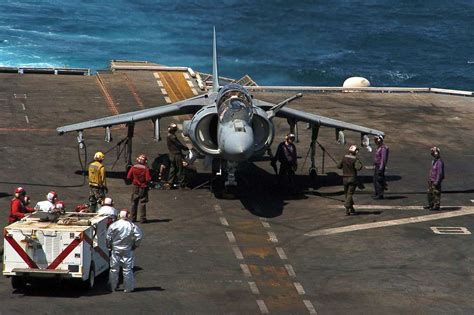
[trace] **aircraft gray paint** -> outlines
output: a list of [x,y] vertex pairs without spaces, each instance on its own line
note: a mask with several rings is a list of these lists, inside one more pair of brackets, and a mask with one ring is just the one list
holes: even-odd
[[[83,143],[83,130],[93,128],[102,127],[106,129],[106,142],[111,140],[110,126],[124,124],[128,125],[129,149],[129,160],[131,164],[131,140],[133,136],[134,124],[139,121],[151,119],[154,123],[155,141],[160,140],[160,118],[177,115],[192,114],[192,119],[183,122],[183,134],[189,137],[195,149],[204,155],[219,159],[227,174],[226,186],[237,184],[234,176],[238,163],[253,158],[262,156],[272,144],[274,138],[275,130],[272,120],[276,116],[295,122],[300,121],[308,123],[313,130],[312,146],[314,146],[320,126],[336,128],[336,136],[339,143],[344,143],[343,129],[361,133],[362,145],[370,149],[368,135],[384,135],[382,131],[368,128],[289,108],[283,108],[290,102],[301,97],[301,92],[287,99],[278,104],[274,104],[252,98],[250,94],[243,86],[233,83],[220,87],[218,80],[216,34],[214,28],[213,39],[213,85],[211,91],[205,94],[168,105],[101,118],[57,128],[57,132],[61,135],[68,132],[77,131],[79,144]],[[312,166],[309,170],[314,170],[314,152],[312,156]]]

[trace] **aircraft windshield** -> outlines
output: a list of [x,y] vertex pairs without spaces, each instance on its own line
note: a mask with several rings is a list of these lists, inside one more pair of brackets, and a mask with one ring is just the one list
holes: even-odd
[[237,119],[243,120],[248,122],[251,120],[253,112],[251,104],[249,100],[248,96],[240,91],[229,91],[228,93],[224,94],[220,100],[219,109],[219,118],[221,122],[225,122],[230,121]]

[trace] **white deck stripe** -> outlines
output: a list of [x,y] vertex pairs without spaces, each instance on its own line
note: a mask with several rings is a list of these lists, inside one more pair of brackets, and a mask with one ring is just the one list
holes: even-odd
[[157,85],[158,83],[159,87],[164,87],[164,86],[161,80],[157,80]]
[[215,207],[214,209],[217,214],[222,215],[223,215],[223,211],[219,208],[217,208]]
[[238,246],[232,246],[232,249],[235,255],[238,260],[243,260],[244,258],[242,253]]
[[229,226],[228,221],[227,222],[226,218],[222,217],[219,218],[221,225],[225,226]]
[[184,72],[183,73],[184,77],[186,80],[190,79],[190,77],[188,73]]
[[155,72],[153,74],[156,79],[159,79],[160,78],[159,73]]
[[431,227],[431,230],[436,234],[441,234],[460,235],[470,235],[471,233],[467,228],[463,227]]
[[192,81],[187,80],[188,86],[192,88],[194,87],[194,85]]
[[249,285],[252,293],[256,295],[259,295],[260,293],[257,286],[255,282],[248,282]]
[[337,228],[323,229],[310,232],[303,234],[306,236],[311,236],[309,237],[335,234],[369,229],[407,224],[424,222],[449,218],[461,216],[474,214],[474,207],[462,207],[463,210],[460,210],[422,216],[413,217],[401,219],[370,223],[363,224],[359,224]]
[[21,103],[23,111],[24,110],[25,111],[26,110],[25,105],[24,103]]
[[280,259],[285,260],[287,260],[287,258],[286,254],[283,249],[284,248],[278,247],[276,247],[276,250],[280,258]]
[[191,89],[194,95],[198,95],[198,93],[196,89],[194,88]]
[[306,293],[302,285],[298,282],[295,282],[293,283],[299,295],[305,295]]
[[29,123],[29,119],[28,116],[25,115],[26,124],[27,123]]
[[261,312],[261,313],[265,314],[269,313],[268,309],[264,301],[262,300],[258,300],[256,301],[258,305]]
[[278,240],[276,234],[273,232],[267,232],[269,237],[269,240],[274,243],[278,243]]
[[293,265],[287,264],[285,264],[285,268],[287,271],[290,277],[296,277],[296,274],[292,266]]
[[303,300],[303,302],[308,310],[310,314],[317,314],[317,312],[311,302],[312,301],[307,300]]
[[267,222],[265,221],[260,222],[262,223],[263,227],[268,228],[270,228],[270,224]]
[[164,95],[168,95],[167,91],[165,90],[167,89],[161,88],[161,93]]
[[240,264],[240,266],[243,272],[246,277],[252,277],[252,275],[249,268],[247,264]]
[[226,231],[227,239],[228,237],[229,242],[234,243],[236,242],[235,236],[234,236],[233,232],[229,231]]
[[165,101],[168,103],[171,103],[171,99],[169,97],[165,97]]
[[[389,205],[355,205],[356,211],[360,209],[379,210],[426,210],[422,208],[424,207],[422,206],[401,206],[393,205],[395,206]],[[334,206],[329,206],[329,208],[334,209],[345,209],[343,205],[332,205]]]

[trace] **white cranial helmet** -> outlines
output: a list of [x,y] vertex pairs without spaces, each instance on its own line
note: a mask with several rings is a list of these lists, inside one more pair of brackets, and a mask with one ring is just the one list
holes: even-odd
[[355,145],[351,145],[349,148],[349,152],[352,153],[356,153],[358,151],[358,147]]
[[108,197],[104,199],[103,205],[107,205],[110,206],[114,203],[113,202],[112,198]]
[[48,201],[53,202],[55,201],[53,200],[57,198],[57,193],[53,191],[50,191],[47,195],[47,197],[46,195]]

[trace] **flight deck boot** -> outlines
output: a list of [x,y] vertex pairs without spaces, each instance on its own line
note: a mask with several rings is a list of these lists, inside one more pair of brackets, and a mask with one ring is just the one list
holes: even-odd
[[346,212],[346,216],[349,216],[351,212],[349,211],[351,211],[350,208],[345,206]]

